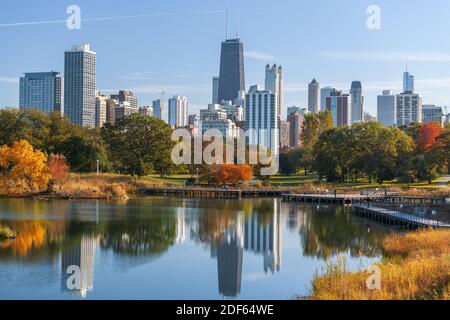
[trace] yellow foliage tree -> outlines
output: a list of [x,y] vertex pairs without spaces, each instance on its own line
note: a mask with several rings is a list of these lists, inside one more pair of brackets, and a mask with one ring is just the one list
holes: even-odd
[[5,145],[0,147],[0,191],[13,194],[20,193],[35,193],[47,190],[48,183],[51,177],[50,171],[47,165],[47,156],[39,150],[35,150],[31,144],[24,139],[14,143],[12,147]]

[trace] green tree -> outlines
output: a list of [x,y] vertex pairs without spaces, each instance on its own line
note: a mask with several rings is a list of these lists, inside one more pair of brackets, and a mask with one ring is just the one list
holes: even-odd
[[171,160],[171,151],[175,143],[171,141],[172,130],[164,121],[151,117],[138,114],[133,114],[116,121],[115,125],[106,125],[102,130],[102,136],[108,147],[108,153],[113,165],[115,169],[121,172],[139,176],[145,175],[155,171],[162,175],[166,175],[172,173],[174,169],[174,165]]
[[307,166],[312,166],[314,155],[314,147],[319,138],[322,133],[333,128],[334,125],[331,113],[327,111],[324,112],[320,112],[317,114],[310,113],[305,115],[304,121],[302,125],[302,133],[301,137],[303,150],[303,158],[302,160],[305,166],[305,175]]
[[107,153],[106,146],[101,138],[100,133],[98,129],[88,129],[79,127],[71,136],[63,140],[58,148],[67,159],[72,170],[78,172],[92,172],[96,171],[97,164],[97,160],[99,161],[100,169],[107,172],[110,168]]

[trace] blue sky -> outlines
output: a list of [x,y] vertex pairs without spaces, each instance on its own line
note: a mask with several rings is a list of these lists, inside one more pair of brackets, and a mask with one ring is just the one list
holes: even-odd
[[[384,89],[401,90],[402,74],[405,68],[405,58],[409,56],[409,70],[416,76],[416,92],[423,94],[424,102],[450,106],[450,18],[450,0],[425,1],[421,0],[320,0],[316,1],[288,0],[271,1],[261,0],[187,0],[146,1],[142,0],[73,0],[69,1],[59,0],[4,0],[0,4],[0,106],[18,106],[18,79],[23,72],[56,70],[63,73],[63,52],[73,44],[90,43],[92,50],[97,52],[97,88],[108,94],[121,89],[131,89],[138,95],[141,105],[149,104],[164,90],[168,95],[181,94],[190,99],[190,113],[195,113],[211,101],[211,79],[219,70],[220,43],[225,37],[225,8],[230,9],[230,35],[234,35],[236,28],[236,10],[240,11],[240,32],[245,51],[246,87],[256,83],[264,84],[264,68],[267,63],[280,63],[284,71],[286,105],[307,106],[307,83],[314,77],[324,86],[329,84],[348,92],[352,80],[362,81],[366,103],[365,107],[371,114],[376,114],[376,96]],[[66,8],[73,4],[81,6],[82,30],[68,30],[64,21],[67,17]],[[366,25],[368,16],[366,12],[368,5],[378,5],[381,10],[381,30],[369,30]],[[28,25],[15,24],[23,22],[42,22]],[[127,18],[112,18],[137,15],[141,17]],[[103,17],[113,19],[95,20]]]

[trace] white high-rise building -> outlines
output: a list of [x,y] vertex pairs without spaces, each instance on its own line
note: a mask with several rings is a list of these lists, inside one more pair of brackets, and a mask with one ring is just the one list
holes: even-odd
[[283,106],[283,84],[282,67],[275,64],[271,67],[267,63],[265,71],[265,90],[276,94],[277,96],[278,112],[278,116],[280,116],[282,112]]
[[381,95],[377,95],[377,120],[387,127],[392,127],[396,126],[397,121],[396,120],[396,96],[392,94],[390,90],[384,90]]
[[352,101],[351,103],[352,107],[352,123],[364,122],[364,113],[363,108],[364,102],[364,98],[362,95],[362,86],[360,81],[353,81],[351,85],[350,94]]
[[326,98],[331,96],[331,92],[337,91],[336,90],[336,89],[328,86],[320,89],[320,111],[326,111]]
[[188,99],[183,96],[177,95],[169,99],[169,124],[178,127],[183,127],[188,125]]
[[72,46],[71,50],[65,51],[64,84],[64,113],[72,123],[82,126],[91,127],[95,127],[95,102],[96,80],[96,53],[90,50],[90,44]]
[[317,79],[313,79],[311,83],[309,83],[308,88],[308,110],[309,112],[317,114],[320,110],[320,84],[315,80]]
[[217,104],[210,104],[207,109],[200,110],[200,120],[198,124],[200,128],[199,127],[199,131],[203,134],[210,129],[216,129],[220,131],[224,137],[239,137],[239,129],[236,125],[234,121],[231,120],[228,113],[226,109],[223,109],[221,105]]
[[270,148],[273,155],[279,155],[279,139],[278,116],[278,101],[276,93],[264,90],[260,90],[259,86],[255,85],[251,86],[246,96],[245,105],[245,110],[246,128],[249,132],[249,145],[257,145]]
[[412,93],[410,91],[399,94],[396,95],[396,106],[397,108],[396,113],[397,127],[408,125],[411,123],[422,123],[422,99],[421,95]]

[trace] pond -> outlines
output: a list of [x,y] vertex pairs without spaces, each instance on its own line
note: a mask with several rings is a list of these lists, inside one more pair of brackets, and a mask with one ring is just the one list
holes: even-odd
[[234,200],[212,199],[191,199],[151,197],[116,201],[96,200],[82,201],[15,199],[0,199],[0,226],[10,227],[17,235],[16,240],[0,242],[0,299],[245,299],[289,299],[308,296],[314,272],[321,272],[326,262],[344,256],[349,267],[355,270],[381,260],[381,242],[392,230],[356,216],[351,208],[324,206],[306,206],[283,202],[279,199],[250,199]]

